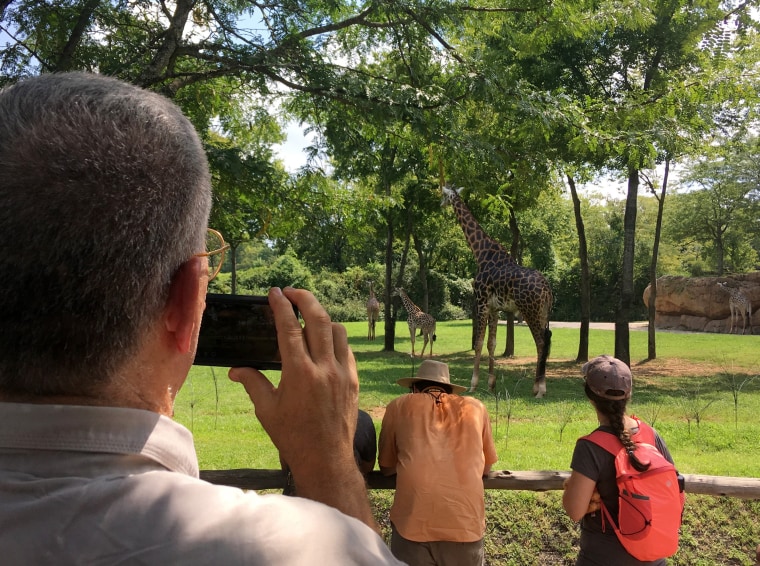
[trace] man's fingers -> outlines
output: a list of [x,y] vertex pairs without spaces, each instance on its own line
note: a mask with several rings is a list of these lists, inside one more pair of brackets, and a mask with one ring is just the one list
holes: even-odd
[[256,369],[244,367],[238,367],[229,369],[229,376],[230,380],[240,383],[246,391],[254,405],[257,415],[261,420],[261,415],[266,415],[273,402],[273,395],[276,389],[262,373]]
[[355,363],[353,354],[348,344],[347,335],[347,331],[343,325],[336,323],[332,323],[333,347],[335,357],[339,364],[345,367],[351,368]]
[[268,295],[269,303],[274,316],[279,350],[284,364],[303,349],[303,333],[301,325],[293,310],[293,303],[283,293],[279,288],[271,288]]
[[303,290],[286,287],[283,291],[283,295],[298,307],[304,322],[303,335],[308,353],[314,362],[318,363],[326,358],[334,356],[332,324],[329,316],[323,307],[311,293]]

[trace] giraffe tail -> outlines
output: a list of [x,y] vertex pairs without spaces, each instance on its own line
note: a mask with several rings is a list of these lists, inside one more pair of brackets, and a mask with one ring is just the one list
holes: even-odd
[[539,377],[545,375],[547,360],[550,353],[551,347],[551,341],[552,333],[548,326],[544,330],[544,345],[542,353],[540,358],[538,361],[538,366],[537,368]]
[[437,334],[433,334],[432,337],[432,341],[436,341],[437,336],[435,335]]

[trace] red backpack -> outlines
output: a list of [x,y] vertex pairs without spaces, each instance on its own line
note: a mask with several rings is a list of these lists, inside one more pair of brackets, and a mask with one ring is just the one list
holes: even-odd
[[655,432],[650,426],[634,417],[639,426],[639,431],[631,437],[636,445],[636,455],[640,462],[651,464],[646,471],[639,472],[631,464],[622,442],[614,435],[604,431],[597,430],[583,438],[596,444],[615,456],[616,477],[619,496],[619,512],[616,522],[602,501],[602,529],[605,530],[605,518],[612,526],[623,547],[635,558],[642,561],[650,561],[668,557],[676,553],[678,549],[679,534],[685,498],[678,474],[674,466],[656,449]]

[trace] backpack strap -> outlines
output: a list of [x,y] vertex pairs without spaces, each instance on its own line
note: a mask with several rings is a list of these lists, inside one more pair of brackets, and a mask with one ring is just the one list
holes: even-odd
[[[592,442],[601,447],[614,456],[624,447],[619,438],[612,433],[600,430],[596,430],[591,433],[581,438]],[[638,432],[630,437],[635,442],[642,442],[656,446],[656,442],[654,429],[646,423],[631,414],[631,418],[636,421],[638,428]]]
[[637,416],[631,415],[631,417],[638,423],[639,431],[631,437],[634,442],[643,442],[656,447],[656,441],[655,432],[653,428],[645,422],[640,420]]
[[580,438],[594,443],[601,447],[614,456],[616,456],[620,450],[624,447],[619,438],[612,433],[600,430],[596,430],[591,433]]

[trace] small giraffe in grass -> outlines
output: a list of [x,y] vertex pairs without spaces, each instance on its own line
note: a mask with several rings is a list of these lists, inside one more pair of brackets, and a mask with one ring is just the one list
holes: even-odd
[[436,323],[435,319],[430,315],[423,312],[419,307],[414,304],[405,292],[403,288],[395,288],[395,294],[400,297],[408,314],[407,322],[409,327],[412,351],[411,356],[415,357],[415,343],[416,331],[419,327],[423,336],[424,342],[420,357],[423,357],[426,346],[430,341],[430,351],[429,356],[433,356],[433,343],[436,339],[435,331]]
[[741,316],[743,325],[742,332],[744,336],[746,329],[746,323],[748,318],[750,323],[750,331],[752,331],[752,311],[751,304],[748,298],[743,295],[740,290],[734,288],[728,287],[725,282],[719,282],[716,284],[730,294],[729,303],[731,322],[729,333],[733,333],[734,321],[736,318],[736,327],[738,332],[738,322],[739,316]]
[[370,297],[366,305],[368,320],[368,340],[375,340],[375,329],[376,323],[379,318],[380,309],[380,305],[374,293],[373,282],[369,281]]
[[477,263],[477,270],[473,285],[477,308],[477,331],[475,343],[475,358],[470,390],[475,391],[479,380],[479,369],[485,332],[488,326],[488,338],[489,372],[488,385],[490,392],[495,390],[494,360],[499,310],[511,313],[519,311],[528,325],[536,345],[537,355],[536,375],[533,388],[534,397],[541,398],[546,394],[546,365],[551,343],[551,332],[549,328],[549,316],[553,303],[553,294],[548,282],[540,272],[518,265],[501,244],[487,235],[459,196],[459,190],[446,185],[443,189],[443,203],[451,205]]

